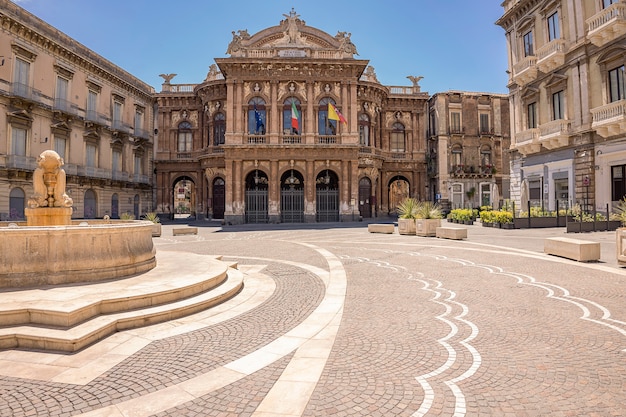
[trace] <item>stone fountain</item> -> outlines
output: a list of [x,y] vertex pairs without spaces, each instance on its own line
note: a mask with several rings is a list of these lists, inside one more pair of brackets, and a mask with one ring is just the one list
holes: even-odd
[[27,222],[9,223],[0,227],[0,288],[20,288],[37,286],[100,281],[121,278],[146,272],[156,266],[155,250],[152,240],[152,223],[147,221],[123,221],[93,220],[71,221],[73,200],[65,193],[66,179],[62,158],[55,151],[47,150],[38,157],[36,169],[33,174],[33,194],[25,211]]

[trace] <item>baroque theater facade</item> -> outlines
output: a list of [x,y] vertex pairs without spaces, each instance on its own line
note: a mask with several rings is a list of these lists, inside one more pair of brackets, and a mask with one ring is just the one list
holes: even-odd
[[154,163],[156,176],[156,208],[159,213],[172,214],[188,211],[198,217],[221,219],[230,224],[255,223],[350,221],[395,212],[396,203],[407,196],[430,200],[425,151],[429,94],[420,91],[419,77],[411,77],[412,87],[382,86],[368,60],[356,59],[357,49],[346,32],[339,32],[334,36],[307,25],[293,10],[278,24],[251,35],[245,29],[234,33],[227,50],[228,57],[215,59],[204,81],[198,84],[175,84],[170,81],[176,74],[165,74],[161,92],[156,94],[158,131]]

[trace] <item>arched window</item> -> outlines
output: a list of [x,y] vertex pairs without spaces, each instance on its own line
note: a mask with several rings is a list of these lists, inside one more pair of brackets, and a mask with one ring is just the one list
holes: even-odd
[[456,144],[452,146],[451,153],[451,160],[450,162],[454,170],[463,170],[462,159],[462,149],[461,145],[457,144]]
[[492,154],[491,147],[487,145],[486,145],[481,148],[480,152],[480,156],[481,166],[485,167],[488,166],[490,167],[492,164]]
[[213,121],[213,129],[214,133],[213,137],[214,143],[214,147],[225,143],[225,114],[220,112],[215,114]]
[[328,118],[328,107],[329,103],[335,105],[335,102],[332,98],[326,97],[321,99],[319,103],[318,114],[318,131],[319,135],[337,135],[337,121]]
[[248,133],[251,135],[264,135],[266,131],[266,113],[265,102],[262,98],[258,97],[253,97],[248,104]]
[[284,101],[283,106],[283,133],[291,135],[299,135],[303,130],[301,114],[302,114],[301,105],[300,101],[294,97],[289,97]]
[[191,152],[193,143],[192,138],[192,133],[191,131],[192,127],[191,123],[185,121],[180,123],[178,127],[178,152]]
[[390,149],[393,152],[405,152],[406,147],[405,146],[405,128],[403,124],[397,122],[392,125]]
[[369,136],[370,130],[370,119],[368,115],[364,113],[359,115],[359,144],[365,146],[370,146],[370,140]]
[[9,220],[17,220],[24,219],[25,199],[25,195],[24,191],[20,188],[13,188],[9,194]]

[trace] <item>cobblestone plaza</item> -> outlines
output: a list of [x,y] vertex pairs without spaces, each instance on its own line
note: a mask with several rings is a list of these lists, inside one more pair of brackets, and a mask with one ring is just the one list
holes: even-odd
[[602,243],[601,262],[579,263],[543,254],[543,238],[565,234],[563,229],[506,230],[468,226],[468,240],[457,241],[392,234],[370,234],[363,223],[305,226],[232,226],[223,228],[199,223],[199,235],[172,236],[172,225],[163,225],[163,236],[154,240],[158,252],[173,252],[183,265],[187,254],[222,254],[228,262],[237,262],[246,279],[243,291],[228,302],[207,311],[166,323],[118,333],[77,353],[61,354],[11,350],[0,351],[0,416],[210,416],[623,416],[626,400],[626,310],[623,292],[626,276],[615,260],[615,232],[592,232],[581,237]]

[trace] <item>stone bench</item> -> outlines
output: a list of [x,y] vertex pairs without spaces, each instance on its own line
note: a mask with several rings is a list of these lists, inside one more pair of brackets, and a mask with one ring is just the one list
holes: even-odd
[[192,235],[197,235],[198,231],[197,227],[185,227],[183,228],[176,228],[172,229],[173,236],[184,235],[189,235],[194,234]]
[[467,228],[440,227],[436,227],[436,237],[439,238],[458,240],[467,239]]
[[394,228],[395,228],[394,224],[368,224],[368,232],[373,233],[380,233],[393,234],[394,232]]
[[570,238],[560,237],[554,237],[544,239],[544,253],[562,257],[582,262],[597,261],[600,259],[600,243],[596,242]]

